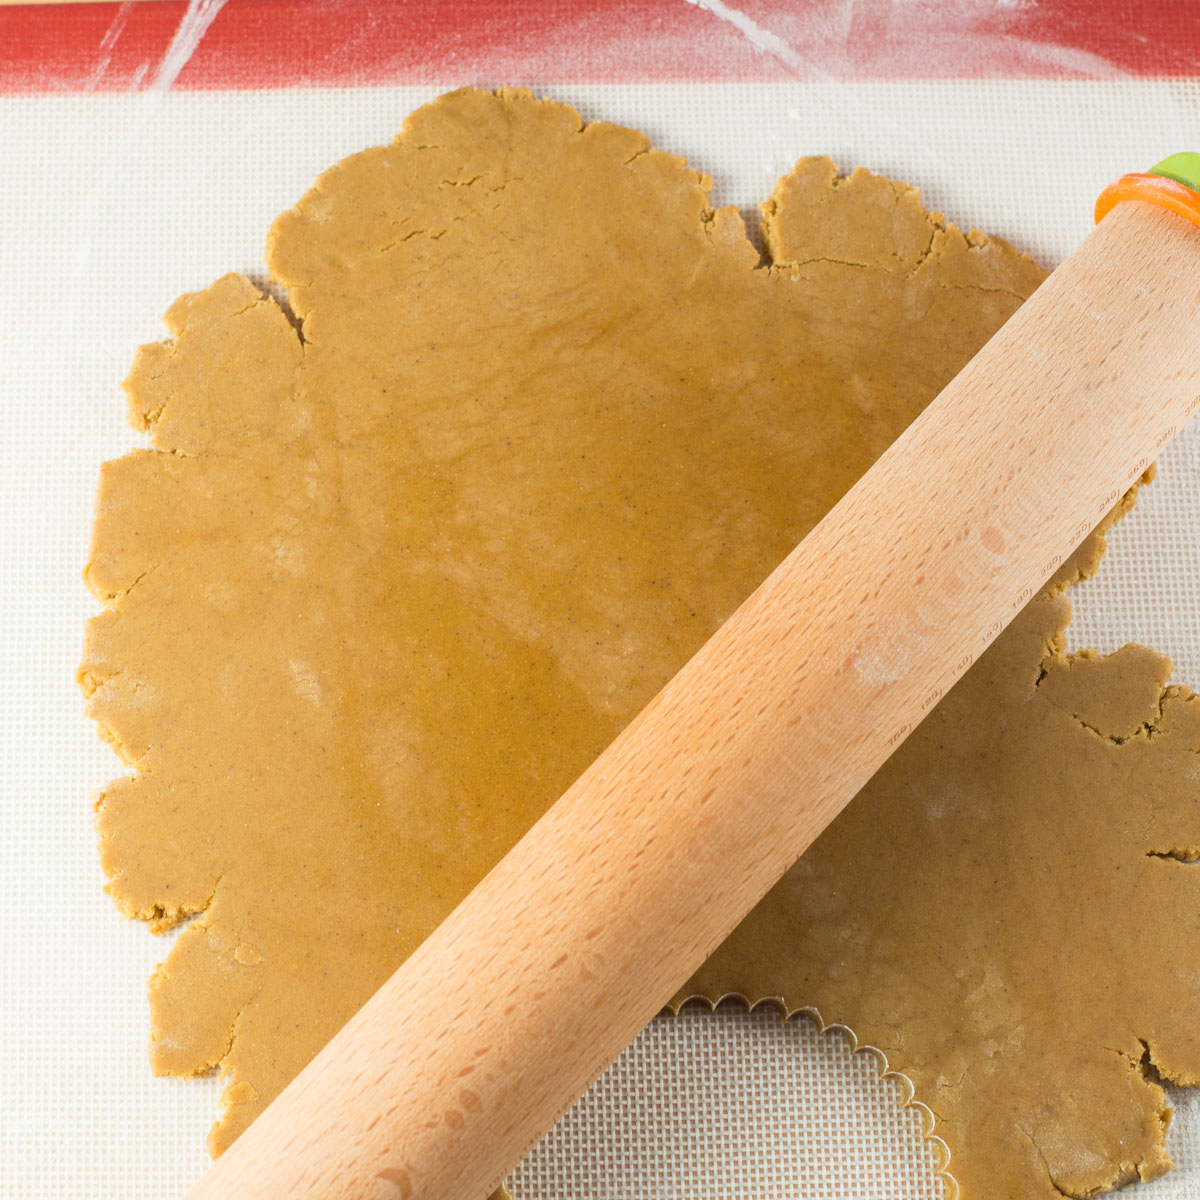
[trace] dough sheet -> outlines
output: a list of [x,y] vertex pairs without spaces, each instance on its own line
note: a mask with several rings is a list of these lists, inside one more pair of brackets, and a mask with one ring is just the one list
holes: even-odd
[[[518,91],[466,91],[416,111],[393,144],[338,163],[271,229],[267,258],[288,310],[236,275],[179,300],[167,314],[170,341],[142,348],[127,384],[131,413],[154,446],[104,465],[88,581],[107,607],[90,625],[80,674],[93,716],[133,770],[98,798],[101,856],[116,904],[159,931],[195,916],[151,982],[153,1067],[178,1076],[219,1069],[228,1080],[211,1150],[224,1149],[836,500],[1036,286],[1043,272],[1000,240],[962,232],[922,207],[914,189],[862,170],[842,178],[828,159],[801,159],[763,208],[764,265],[734,209],[710,209],[708,179],[634,133]],[[1179,967],[1200,918],[1185,860],[1200,854],[1191,788],[1198,747],[1195,710],[1156,653],[1133,646],[1108,657],[1064,654],[1065,583],[1093,569],[1103,538],[1092,538],[685,990],[713,1000],[729,992],[817,1009],[881,1048],[936,1115],[965,1197],[1080,1195],[1162,1169],[1163,1097],[1153,1075],[1195,1082],[1198,976]]]

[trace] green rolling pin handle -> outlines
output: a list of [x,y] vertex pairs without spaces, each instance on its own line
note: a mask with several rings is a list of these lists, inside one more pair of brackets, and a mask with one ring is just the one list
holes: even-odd
[[1180,215],[1200,226],[1200,154],[1192,152],[1173,154],[1160,162],[1148,172],[1127,174],[1108,186],[1098,197],[1095,208],[1095,219],[1097,223],[1118,204],[1130,200],[1138,200],[1156,204]]

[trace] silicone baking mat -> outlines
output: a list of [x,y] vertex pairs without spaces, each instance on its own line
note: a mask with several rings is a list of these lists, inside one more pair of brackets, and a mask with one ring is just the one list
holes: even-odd
[[[1200,40],[1189,3],[1111,4],[896,0],[812,3],[637,0],[633,3],[406,3],[152,3],[0,8],[0,571],[5,600],[0,635],[0,1199],[177,1198],[205,1169],[204,1135],[216,1112],[218,1081],[153,1080],[146,1062],[146,979],[169,945],[119,916],[102,892],[87,795],[120,769],[85,720],[73,677],[85,618],[96,608],[81,585],[98,463],[134,446],[119,386],[137,343],[161,337],[160,315],[174,298],[236,268],[265,283],[261,249],[269,222],[338,157],[390,139],[413,106],[455,85],[523,84],[577,106],[586,118],[629,123],[714,176],[716,202],[738,204],[756,231],[756,206],[799,155],[829,152],[845,169],[861,163],[912,182],[955,222],[999,233],[1052,266],[1086,233],[1094,194],[1114,176],[1200,142]],[[850,1055],[847,1039],[774,1014],[725,1009],[657,1020],[516,1172],[511,1185],[521,1200],[926,1200],[943,1195],[929,1118],[869,1054]],[[1161,460],[1159,478],[1116,532],[1100,576],[1078,589],[1071,644],[1108,650],[1136,638],[1171,654],[1179,681],[1200,685],[1200,428],[1192,426]],[[1153,1200],[1200,1195],[1200,1099],[1178,1091],[1169,1144],[1178,1172],[1139,1191]]]

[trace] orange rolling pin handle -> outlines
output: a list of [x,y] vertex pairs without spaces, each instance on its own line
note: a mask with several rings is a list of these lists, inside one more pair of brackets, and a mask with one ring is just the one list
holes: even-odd
[[1095,207],[1095,220],[1098,224],[1117,204],[1134,200],[1155,204],[1183,217],[1200,227],[1200,154],[1183,153],[1171,156],[1158,164],[1148,172],[1126,174],[1104,189],[1097,199]]

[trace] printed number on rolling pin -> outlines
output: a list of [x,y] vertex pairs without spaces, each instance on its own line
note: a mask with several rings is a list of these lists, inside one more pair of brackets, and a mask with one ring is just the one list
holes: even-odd
[[[922,697],[919,704],[920,711],[923,715],[933,708],[945,693],[945,687],[939,686],[934,688]],[[891,733],[886,744],[893,746],[906,737],[913,727],[912,723],[907,723]],[[963,656],[956,662],[955,677],[961,676],[971,665],[974,657],[968,654]]]
[[1020,591],[1012,603],[1011,608],[1014,613],[1020,610],[1033,596],[1033,587],[1026,587]]
[[[944,694],[945,689],[939,686],[924,695],[919,702],[919,708],[922,716],[935,706]],[[892,747],[905,738],[914,727],[913,723],[906,723],[898,728],[889,736],[887,744]],[[960,672],[970,665],[972,659],[968,655],[960,661]]]

